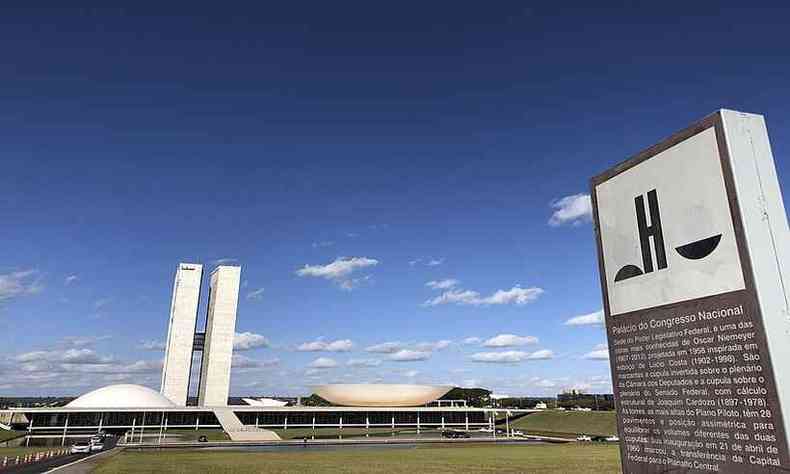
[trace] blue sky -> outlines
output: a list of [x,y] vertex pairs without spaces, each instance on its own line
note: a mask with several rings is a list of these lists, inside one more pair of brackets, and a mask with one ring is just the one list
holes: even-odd
[[265,5],[264,4],[206,9],[192,5],[75,10],[6,10],[0,19],[1,216],[0,257],[0,395],[77,394],[108,383],[135,382],[158,388],[173,277],[178,261],[243,265],[232,394],[305,394],[310,384],[329,381],[428,382],[487,387],[502,395],[553,394],[570,386],[603,393],[611,390],[604,331],[593,314],[602,307],[587,196],[589,178],[720,107],[766,114],[782,187],[787,188],[790,135],[790,64],[786,42],[787,9],[744,7],[726,2],[636,6],[624,3],[601,8],[498,2],[491,4],[448,2]]

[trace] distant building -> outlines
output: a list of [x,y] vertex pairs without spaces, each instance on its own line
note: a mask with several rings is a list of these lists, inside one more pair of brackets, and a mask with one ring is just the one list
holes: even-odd
[[577,391],[572,391],[567,393],[562,393],[557,395],[557,406],[568,409],[581,408],[593,410],[614,410],[614,398],[613,394],[591,394],[581,393]]
[[193,351],[193,343],[196,327],[202,277],[202,264],[180,263],[175,276],[171,305],[164,363],[162,373],[161,394],[177,405],[185,406],[187,402]]
[[233,346],[235,331],[241,268],[237,266],[223,266],[216,267],[210,278],[210,288],[203,357],[198,394],[198,405],[203,406],[226,406],[228,402]]

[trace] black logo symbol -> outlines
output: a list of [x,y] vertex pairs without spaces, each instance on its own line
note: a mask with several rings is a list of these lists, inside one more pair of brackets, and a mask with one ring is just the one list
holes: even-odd
[[[635,208],[643,265],[644,270],[635,265],[629,264],[624,266],[617,273],[613,281],[617,282],[653,272],[654,268],[653,252],[650,245],[650,238],[652,237],[655,254],[655,265],[658,270],[667,269],[667,261],[662,226],[657,193],[655,189],[647,193],[648,209],[650,220],[650,225],[648,225],[645,210],[644,195],[635,196]],[[722,234],[713,236],[676,247],[675,250],[683,257],[690,260],[698,260],[706,257],[712,253],[720,243]]]

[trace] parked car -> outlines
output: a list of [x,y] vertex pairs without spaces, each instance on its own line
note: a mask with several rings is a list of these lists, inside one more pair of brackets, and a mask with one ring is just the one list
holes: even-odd
[[492,433],[494,430],[490,428],[484,427],[478,430],[479,432]]
[[510,435],[522,437],[526,435],[521,431],[519,430],[512,430]]
[[605,441],[610,442],[619,442],[620,440],[618,436],[614,435],[611,435],[607,437],[606,436]]
[[198,439],[198,442],[207,442],[208,440],[206,436],[204,435],[200,435]]
[[577,436],[576,440],[580,442],[591,442],[592,440],[593,439],[589,436],[584,434],[581,434]]
[[442,431],[442,437],[447,438],[455,439],[460,438],[470,438],[470,434],[464,431],[449,430],[446,430]]
[[104,445],[103,441],[99,441],[97,442],[92,442],[90,445],[90,452],[94,452],[103,450],[104,449]]
[[91,443],[87,441],[78,441],[71,446],[70,451],[71,454],[75,454],[90,453],[91,451]]

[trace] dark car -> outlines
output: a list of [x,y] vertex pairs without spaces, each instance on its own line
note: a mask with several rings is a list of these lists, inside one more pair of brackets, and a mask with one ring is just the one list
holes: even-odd
[[198,439],[198,442],[207,442],[208,440],[206,436],[204,435],[200,435]]
[[470,434],[466,432],[462,431],[448,430],[446,430],[442,432],[442,437],[447,438],[453,439],[462,438],[470,438]]

